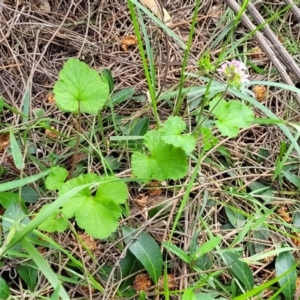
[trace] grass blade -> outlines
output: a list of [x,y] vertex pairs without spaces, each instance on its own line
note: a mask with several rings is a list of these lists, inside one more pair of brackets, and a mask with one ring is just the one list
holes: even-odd
[[56,275],[52,270],[47,262],[43,257],[31,243],[30,243],[26,238],[21,241],[21,245],[33,260],[36,264],[38,268],[43,274],[45,276],[52,286],[55,291],[58,288],[60,288],[59,293],[60,297],[64,300],[70,300],[70,299],[64,288],[61,285],[61,284]]

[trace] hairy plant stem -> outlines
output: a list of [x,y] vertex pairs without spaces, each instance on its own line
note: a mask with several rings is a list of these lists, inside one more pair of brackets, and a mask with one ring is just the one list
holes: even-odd
[[[219,99],[214,106],[208,113],[203,119],[203,120],[198,123],[194,130],[195,133],[196,131],[197,137],[200,133],[201,135],[201,124],[210,116],[212,112],[216,107],[219,103],[224,97],[228,90],[229,86],[228,83],[225,89]],[[201,109],[199,115],[201,116],[203,112],[205,104],[204,103],[201,107]]]
[[77,132],[76,139],[76,143],[74,153],[72,160],[71,168],[69,172],[68,179],[72,179],[73,178],[73,174],[75,169],[78,155],[79,146],[80,142],[81,124],[81,117],[80,104],[79,102],[78,115],[78,123],[75,118],[75,120],[76,134]]

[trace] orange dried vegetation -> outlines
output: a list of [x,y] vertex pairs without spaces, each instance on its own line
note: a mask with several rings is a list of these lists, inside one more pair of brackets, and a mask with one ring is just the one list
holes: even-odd
[[162,192],[161,188],[159,187],[161,187],[161,183],[156,181],[153,181],[149,183],[148,186],[152,188],[150,189],[149,190],[149,195],[152,196],[157,196],[161,194]]
[[291,223],[292,219],[292,218],[289,212],[288,211],[287,207],[283,206],[281,206],[277,211],[277,213],[282,219],[288,223]]
[[148,275],[146,274],[140,274],[136,276],[133,283],[133,288],[138,292],[147,290],[152,284]]
[[257,100],[262,102],[266,100],[267,92],[267,91],[266,87],[258,85],[256,86],[254,86],[253,91]]
[[123,37],[121,40],[121,47],[124,51],[128,51],[128,49],[130,46],[134,46],[137,45],[137,39],[135,35],[130,35]]
[[297,290],[300,286],[300,278],[297,278],[296,282]]
[[94,238],[85,233],[81,233],[77,235],[80,237],[80,238],[84,243],[88,249],[92,252],[96,252],[98,249],[97,243],[96,242]]
[[280,35],[277,35],[278,40],[282,43],[284,42],[284,37]]
[[4,152],[4,151],[7,147],[9,143],[9,133],[4,133],[0,134],[0,152]]
[[51,127],[51,131],[50,129],[46,129],[45,132],[46,136],[50,138],[55,139],[57,137],[57,133],[56,133],[52,131],[56,129],[52,126]]
[[293,234],[292,240],[294,244],[298,247],[300,247],[300,233],[296,232],[294,233]]
[[52,105],[55,104],[56,101],[55,100],[54,94],[51,92],[50,91],[47,95],[47,102]]
[[254,59],[256,58],[260,58],[262,55],[262,51],[259,47],[255,47],[251,49],[249,55],[250,57]]
[[[174,278],[174,274],[169,274],[167,275],[168,279],[168,286],[169,290],[175,290],[177,286],[176,281]],[[164,288],[164,276],[161,276],[159,280],[159,286],[160,290],[163,290]]]
[[147,196],[144,194],[139,194],[134,200],[140,210],[142,210],[146,207],[148,200],[148,196]]

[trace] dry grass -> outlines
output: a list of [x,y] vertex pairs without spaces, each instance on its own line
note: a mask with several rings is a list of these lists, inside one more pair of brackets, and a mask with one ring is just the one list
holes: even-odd
[[[74,150],[67,143],[75,134],[73,117],[57,110],[54,105],[48,103],[47,96],[51,91],[64,62],[71,57],[79,58],[98,71],[107,68],[111,70],[115,81],[115,90],[127,87],[134,87],[136,94],[146,94],[147,87],[138,48],[132,45],[127,52],[120,47],[122,38],[134,34],[133,28],[126,2],[117,0],[73,1],[13,1],[5,0],[0,2],[0,92],[9,105],[21,112],[23,108],[25,91],[31,91],[30,116],[35,119],[37,109],[45,109],[45,117],[51,118],[57,135],[53,138],[47,137],[44,129],[34,125],[29,132],[28,141],[36,147],[34,155],[44,165],[51,164],[52,155],[56,155],[59,163],[68,167]],[[223,206],[229,203],[251,215],[255,208],[241,197],[228,193],[228,187],[234,188],[241,193],[249,190],[251,184],[258,181],[278,189],[275,194],[278,198],[277,203],[293,203],[297,196],[287,196],[282,192],[294,189],[287,181],[280,187],[278,182],[273,182],[272,177],[281,142],[285,138],[276,126],[253,125],[250,129],[243,130],[237,139],[225,139],[220,137],[220,146],[225,146],[230,152],[227,157],[219,151],[210,151],[203,163],[202,172],[205,180],[194,185],[189,202],[179,225],[183,232],[175,232],[174,243],[187,252],[197,225],[195,218],[202,206],[202,196],[204,191],[208,192],[215,205],[204,210],[203,216],[210,225],[212,231],[224,237],[224,246],[232,240],[236,235],[220,228],[227,221]],[[107,282],[96,272],[107,264],[114,266],[116,273],[122,252],[117,246],[120,241],[117,233],[114,241],[91,241],[94,247],[91,251],[94,257],[81,246],[71,230],[62,234],[53,235],[53,239],[73,254],[98,281],[104,285],[107,299],[114,299],[118,282],[111,278]],[[202,4],[187,67],[187,72],[196,72],[198,67],[197,63],[206,49],[210,50],[212,59],[216,60],[221,48],[221,43],[211,50],[210,45],[219,35],[227,24],[225,19],[220,28],[215,27],[228,6],[223,1],[208,1]],[[147,20],[147,28],[155,55],[160,88],[168,59],[168,74],[164,86],[164,90],[178,84],[184,52],[180,47],[169,38],[170,53],[166,52],[166,41],[163,34],[151,21]],[[148,232],[159,242],[167,239],[173,220],[173,213],[151,219],[143,212],[136,210],[136,199],[138,195],[149,193],[148,189],[140,190],[134,184],[130,188],[130,206],[133,213],[120,224],[133,224]],[[264,104],[281,118],[299,123],[299,113],[289,92],[270,89]],[[192,16],[194,1],[166,1],[165,7],[173,18],[174,31],[186,40]],[[177,279],[178,289],[185,289],[193,280],[193,276],[184,264],[174,256],[168,262],[174,265],[172,272]],[[279,76],[271,73],[273,65],[264,53],[252,61],[269,73],[261,75],[251,70],[251,79],[258,80],[280,81]],[[111,145],[102,145],[100,137],[96,142],[102,152],[116,157],[122,164],[121,177],[130,174],[128,162],[123,160],[130,155]],[[173,188],[171,183],[166,188],[162,188],[163,201],[169,202],[171,212],[175,212],[184,193],[184,189]],[[87,147],[83,146],[81,150],[86,170],[101,173],[102,169],[99,157],[86,152]],[[24,130],[33,123],[22,123],[20,115],[6,111],[1,117],[2,123],[11,128],[17,127]],[[86,299],[86,294],[92,299],[100,299],[100,294],[93,294],[91,288],[84,290],[69,283],[66,285],[69,289],[71,299]],[[144,103],[135,102],[119,107],[117,113],[132,119],[143,107]],[[59,274],[68,261],[63,255],[58,259],[48,248],[45,253]],[[40,172],[40,166],[27,157],[26,176]],[[55,194],[41,195],[39,205],[30,207],[31,211],[38,210],[41,204],[51,201]],[[253,49],[258,44],[250,37],[241,47],[241,52]],[[22,299],[21,291],[22,282],[10,278],[16,288],[15,297]],[[233,37],[237,39],[243,37],[248,30],[240,25]],[[85,117],[82,122],[84,131],[91,131],[91,118]],[[5,180],[11,180],[19,176],[11,164],[11,172],[5,176]],[[5,276],[9,276],[7,271],[23,261],[14,261],[3,269]],[[167,116],[169,112],[169,106],[161,104],[160,113]],[[1,159],[2,164],[9,165],[9,154],[5,152]],[[107,122],[106,132],[109,136],[114,134],[111,124]],[[290,25],[292,15],[287,11],[283,20]],[[199,238],[199,242],[205,241],[207,237],[204,229]],[[300,35],[291,28],[290,33],[298,41]],[[282,3],[274,3],[274,7],[270,5],[271,10],[278,10]],[[38,288],[42,291],[46,283],[41,281]],[[110,115],[110,110],[103,112],[104,119]],[[188,86],[195,83],[194,79],[184,83]],[[154,297],[155,293],[152,286],[149,291]],[[150,112],[146,110],[144,115],[152,116]],[[4,126],[0,132],[5,132],[8,128]],[[299,56],[295,55],[295,60],[299,60]],[[292,243],[289,237],[286,242]],[[249,235],[248,240],[254,238]]]

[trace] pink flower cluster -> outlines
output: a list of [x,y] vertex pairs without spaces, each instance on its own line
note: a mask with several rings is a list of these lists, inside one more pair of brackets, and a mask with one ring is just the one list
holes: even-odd
[[242,83],[249,82],[249,75],[244,72],[248,69],[247,68],[243,62],[236,60],[231,60],[233,61],[228,61],[223,64],[217,71],[221,74],[226,78],[229,85],[231,86],[240,87]]

